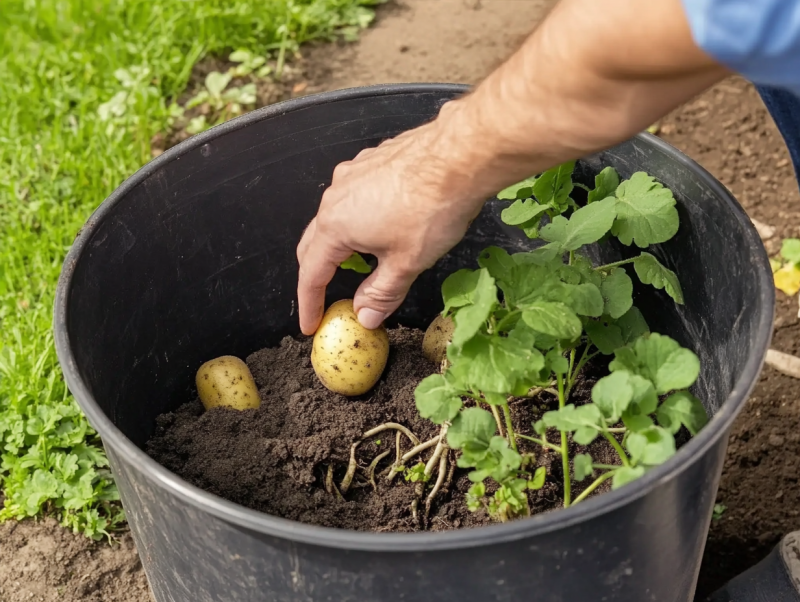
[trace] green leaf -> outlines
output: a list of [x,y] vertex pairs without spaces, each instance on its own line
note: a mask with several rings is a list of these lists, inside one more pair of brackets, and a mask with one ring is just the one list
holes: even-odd
[[491,440],[496,431],[496,423],[491,413],[481,408],[471,407],[463,410],[452,420],[452,424],[447,433],[447,441],[450,447],[457,449],[463,449],[468,443],[472,449],[489,449]]
[[634,391],[630,382],[630,373],[623,371],[618,371],[599,379],[592,389],[591,395],[594,403],[601,411],[606,420],[612,423],[617,423],[632,400]]
[[485,495],[485,485],[481,482],[477,482],[470,487],[466,495],[466,501],[467,507],[470,512],[475,512],[479,510],[483,507],[482,499]]
[[558,243],[562,251],[574,251],[583,246],[597,241],[610,230],[616,216],[615,207],[616,199],[610,198],[602,201],[598,201],[575,211],[568,220],[561,216],[554,217],[551,223],[543,227],[540,234],[543,239],[551,242]]
[[544,434],[546,432],[547,426],[542,419],[539,420],[533,423],[533,428],[534,432],[540,435]]
[[633,262],[635,271],[643,284],[650,284],[657,289],[664,289],[677,304],[684,304],[684,299],[680,284],[675,273],[664,266],[652,255],[643,251],[640,256],[636,257]]
[[504,189],[497,194],[497,198],[500,200],[526,199],[532,195],[532,188],[537,178],[535,177],[531,177]]
[[612,488],[617,489],[639,478],[645,474],[646,470],[643,466],[637,466],[635,467],[622,467],[616,470],[615,470],[612,482]]
[[577,454],[573,460],[574,475],[575,481],[580,482],[593,474],[593,466],[592,468],[593,460],[589,454]]
[[572,179],[572,175],[575,165],[575,161],[571,161],[553,168],[543,173],[533,184],[533,193],[539,202],[543,204],[551,204],[561,211],[566,209],[569,197],[573,189]]
[[693,352],[683,348],[675,341],[669,337],[655,333],[636,339],[633,345],[616,350],[614,359],[609,365],[610,371],[625,370],[640,375],[654,384],[658,394],[663,394],[673,390],[689,388],[698,377],[700,367],[699,360]]
[[592,344],[602,353],[606,355],[611,355],[617,349],[625,344],[619,326],[604,320],[590,320],[583,326]]
[[582,255],[576,253],[574,255],[572,265],[568,267],[573,268],[579,272],[581,276],[581,282],[585,282],[593,284],[599,288],[602,284],[603,277],[599,272],[595,270],[590,260]]
[[660,425],[673,434],[677,433],[681,425],[685,426],[694,437],[708,421],[708,416],[701,401],[686,391],[679,391],[666,399],[658,409],[656,415]]
[[492,246],[481,251],[478,260],[479,266],[488,270],[489,274],[498,282],[504,282],[509,280],[512,276],[512,272],[516,264],[511,255],[502,248]]
[[625,345],[632,342],[643,335],[650,333],[649,327],[639,309],[634,306],[622,316],[616,320],[616,324],[620,329],[621,335]]
[[442,284],[442,295],[444,306],[443,315],[445,315],[452,309],[470,305],[473,301],[480,274],[478,270],[461,269],[449,275]]
[[542,466],[537,468],[531,480],[527,483],[527,488],[531,490],[539,490],[544,486],[546,478],[546,468]]
[[551,350],[546,355],[547,366],[552,373],[565,375],[569,369],[569,362],[566,357],[563,356],[562,353],[556,350]]
[[603,314],[604,308],[604,300],[600,289],[593,284],[587,283],[576,285],[565,285],[567,288],[567,295],[564,302],[573,309],[576,314],[591,317],[597,317]]
[[514,390],[519,382],[529,381],[536,377],[545,364],[544,357],[534,346],[534,333],[525,323],[519,323],[506,337],[478,334],[460,347],[454,347],[452,351],[448,350],[448,356],[453,364],[449,371],[470,388],[485,392],[510,393]]
[[673,435],[661,427],[654,426],[642,431],[629,433],[626,440],[626,447],[633,462],[638,465],[655,466],[663,463],[676,453],[676,448]]
[[667,241],[677,233],[679,225],[679,216],[675,207],[676,203],[671,191],[644,172],[637,172],[628,180],[621,183],[616,191],[616,208],[617,218],[610,231],[625,245],[633,243],[642,248]]
[[358,273],[367,274],[371,273],[372,269],[359,253],[354,252],[349,258],[340,264],[340,268],[353,270]]
[[526,200],[517,200],[501,212],[501,220],[508,225],[516,226],[520,226],[529,222],[538,217],[540,218],[551,206],[537,203],[534,199],[528,199]]
[[634,414],[631,409],[622,414],[623,423],[628,430],[632,432],[639,432],[644,431],[654,426],[654,422],[649,416],[641,414]]
[[461,399],[458,391],[454,389],[444,376],[439,374],[433,374],[422,380],[416,388],[414,393],[416,406],[421,416],[428,419],[437,424],[441,424],[446,421],[451,420],[457,415],[462,405]]
[[581,321],[574,312],[566,305],[558,302],[536,301],[526,307],[523,313],[523,320],[536,331],[563,340],[574,340],[580,336],[582,329]]
[[794,238],[787,238],[782,241],[782,245],[780,253],[785,260],[794,264],[800,264],[800,239]]
[[[605,425],[603,416],[599,408],[593,404],[587,404],[576,408],[573,404],[568,404],[563,408],[545,413],[542,418],[545,426],[568,432],[576,432],[574,437],[576,442],[586,445],[594,439]],[[577,432],[582,431],[580,437]]]
[[588,193],[587,204],[602,200],[614,195],[620,183],[620,179],[618,174],[614,168],[609,166],[603,169],[595,178],[595,188]]
[[477,334],[488,318],[497,302],[497,288],[494,280],[489,274],[488,270],[482,268],[478,271],[479,275],[472,300],[472,304],[458,310],[454,316],[455,326],[451,345],[460,346]]
[[219,97],[223,90],[226,88],[232,77],[230,74],[213,71],[206,76],[205,85],[210,94],[215,97]]
[[604,313],[615,319],[619,318],[631,309],[633,301],[632,300],[633,286],[632,281],[623,268],[614,268],[604,279],[600,289],[604,302],[603,314]]

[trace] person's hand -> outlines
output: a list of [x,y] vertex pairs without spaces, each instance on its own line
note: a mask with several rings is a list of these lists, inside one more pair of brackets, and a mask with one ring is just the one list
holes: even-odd
[[378,260],[377,269],[363,281],[354,298],[354,308],[362,325],[370,329],[376,328],[401,304],[415,278],[449,250],[463,237],[470,222],[479,212],[483,201],[480,192],[467,190],[469,178],[453,178],[454,162],[438,151],[442,138],[438,122],[433,122],[359,153],[354,159],[336,166],[330,186],[323,195],[318,212],[307,228],[297,248],[297,256],[300,264],[298,290],[300,326],[303,334],[315,333],[323,314],[325,291],[339,264],[355,251],[375,255]]

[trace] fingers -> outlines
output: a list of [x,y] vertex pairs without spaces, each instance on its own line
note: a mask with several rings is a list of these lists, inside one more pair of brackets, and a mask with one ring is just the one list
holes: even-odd
[[354,296],[354,309],[358,315],[359,321],[365,328],[372,329],[378,328],[388,316],[396,310],[405,298],[413,282],[418,274],[402,268],[395,262],[387,259],[380,262],[378,268],[366,279],[362,283]]
[[[351,251],[337,247],[324,237],[318,235],[315,228],[313,233],[310,237],[308,228],[298,249],[298,256],[300,264],[298,282],[298,307],[301,331],[307,335],[313,334],[318,327],[324,312],[325,290],[335,273],[339,264],[350,256]],[[304,242],[308,236],[308,242]]]
[[311,220],[311,221],[304,232],[297,247],[296,254],[299,263],[302,263],[307,250],[314,236],[316,229],[316,217]]

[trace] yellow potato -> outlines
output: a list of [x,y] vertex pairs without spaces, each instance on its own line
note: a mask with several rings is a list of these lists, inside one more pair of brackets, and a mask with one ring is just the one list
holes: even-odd
[[425,333],[422,345],[424,356],[433,363],[440,364],[446,357],[446,350],[451,340],[455,326],[453,320],[449,317],[443,317],[440,313],[432,322]]
[[235,356],[222,356],[209,361],[202,365],[196,374],[196,385],[200,399],[206,409],[222,406],[240,410],[258,408],[261,403],[258,390],[252,375],[245,362]]
[[373,330],[369,330],[360,325],[351,300],[341,300],[331,305],[326,312],[314,337],[311,356],[312,366],[323,385],[332,391],[348,396],[360,395],[370,390],[379,379],[385,367],[389,350],[388,334],[383,326]]

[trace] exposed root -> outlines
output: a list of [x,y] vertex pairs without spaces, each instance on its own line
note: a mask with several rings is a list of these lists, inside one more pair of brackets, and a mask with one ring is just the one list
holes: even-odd
[[342,495],[346,494],[355,475],[357,467],[357,462],[355,454],[357,446],[361,442],[356,442],[351,445],[350,458],[347,471],[341,483],[339,488]]
[[431,476],[443,452],[447,448],[446,439],[446,434],[449,427],[449,423],[445,421],[440,432],[439,439],[433,454],[426,465],[425,471],[425,475],[429,477]]
[[367,469],[368,479],[374,490],[377,490],[377,486],[375,481],[374,476],[375,471],[378,464],[391,453],[391,450],[387,450],[374,458]]
[[409,451],[398,458],[385,474],[387,475],[387,479],[390,483],[394,478],[394,476],[402,470],[402,466],[410,459],[433,446],[438,444],[440,440],[440,436],[437,436],[429,440],[416,446]]
[[401,432],[407,436],[411,440],[414,445],[419,445],[420,441],[410,430],[402,425],[395,423],[388,422],[366,432],[362,435],[361,440],[366,439],[386,430],[393,429]]
[[329,463],[327,470],[325,485],[326,492],[330,494],[335,494],[336,497],[340,499],[344,499],[341,493],[334,483],[333,465]]
[[439,464],[437,481],[426,499],[424,516],[427,521],[433,500],[441,489],[445,481],[447,471],[448,455],[447,451],[442,454]]

